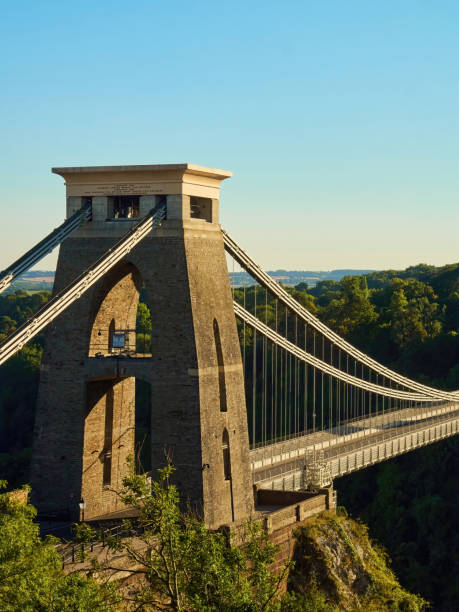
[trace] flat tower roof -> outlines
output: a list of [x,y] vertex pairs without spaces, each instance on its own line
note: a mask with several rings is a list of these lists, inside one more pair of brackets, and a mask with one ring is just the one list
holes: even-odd
[[73,167],[58,167],[52,168],[52,172],[59,175],[72,174],[103,173],[142,172],[148,172],[181,171],[187,174],[209,177],[222,180],[232,176],[232,172],[215,168],[211,168],[189,163],[184,163],[180,164],[157,164],[135,165],[103,166]]

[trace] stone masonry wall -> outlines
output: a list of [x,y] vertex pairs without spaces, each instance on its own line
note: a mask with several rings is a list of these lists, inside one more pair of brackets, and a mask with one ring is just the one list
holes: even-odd
[[[270,513],[265,518],[265,526],[270,539],[275,544],[279,546],[275,561],[272,567],[274,571],[279,572],[286,562],[291,561],[293,558],[296,541],[296,530],[306,524],[313,517],[326,510],[335,511],[335,503],[332,489],[322,489],[318,494],[310,495],[302,493],[296,495],[302,495],[307,499],[293,501],[290,499],[285,498],[285,502],[290,504],[290,505]],[[272,493],[284,493],[280,491],[276,492]]]
[[[89,344],[93,322],[100,299],[99,293],[103,283],[98,283],[84,294],[56,319],[46,330],[46,344],[42,359],[34,434],[34,444],[31,468],[32,499],[42,513],[50,512],[69,513],[73,518],[78,517],[78,503],[82,495],[83,456],[85,420],[87,416],[87,387],[88,381],[85,364],[89,351]],[[70,237],[61,245],[56,273],[54,293],[61,290],[113,245],[113,238],[95,238],[91,240]]]
[[[112,468],[111,486],[118,485],[125,468],[125,457],[132,452],[134,436],[133,383],[128,360],[106,384],[106,389],[94,400],[96,377],[91,374],[91,344],[102,337],[112,316],[128,328],[134,323],[139,286],[144,283],[152,320],[152,358],[135,360],[136,375],[152,385],[152,469],[161,468],[169,457],[176,466],[175,480],[183,498],[202,514],[210,528],[243,520],[251,515],[253,506],[242,365],[222,237],[219,226],[196,219],[185,223],[169,221],[142,241],[123,262],[67,309],[48,329],[41,371],[31,478],[35,502],[41,511],[75,512],[82,495],[87,503],[86,518],[119,509],[117,500],[103,484],[103,462],[107,449],[105,428],[108,392],[113,393]],[[89,227],[61,245],[54,290],[58,292],[113,245],[113,237],[100,237]],[[227,410],[222,413],[220,398],[222,392],[214,333],[214,320],[218,321],[224,366]],[[222,438],[225,429],[228,433],[232,477],[225,478]]]

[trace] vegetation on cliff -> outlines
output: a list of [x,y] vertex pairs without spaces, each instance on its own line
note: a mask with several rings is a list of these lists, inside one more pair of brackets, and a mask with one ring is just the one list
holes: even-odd
[[396,611],[416,612],[426,609],[426,603],[421,597],[411,594],[401,587],[389,565],[387,554],[369,538],[367,526],[358,521],[352,520],[342,513],[340,514],[324,513],[310,521],[307,525],[298,530],[296,547],[294,557],[295,564],[289,578],[289,588],[297,593],[306,594],[315,591],[321,594],[332,609],[341,610]]
[[437,612],[449,612],[458,609],[459,595],[459,520],[458,505],[459,441],[456,437],[434,444],[355,474],[338,479],[335,483],[340,501],[352,515],[360,517],[368,526],[373,537],[384,544],[392,560],[392,566],[401,582],[411,590],[420,593],[431,602]]
[[[210,531],[198,517],[189,512],[184,513],[180,510],[178,490],[169,480],[175,468],[169,465],[158,471],[158,480],[151,483],[144,475],[137,475],[132,464],[131,474],[123,480],[124,487],[119,494],[124,503],[137,511],[138,515],[134,522],[125,519],[122,532],[108,539],[107,558],[93,557],[91,567],[98,575],[116,577],[121,573],[136,576],[128,594],[122,589],[124,605],[131,610],[164,610],[194,612],[206,611],[261,612],[275,612],[281,610],[284,598],[280,587],[289,568],[288,562],[277,574],[270,570],[277,548],[269,540],[260,522],[250,522],[240,528],[234,542],[233,535],[224,531]],[[96,535],[90,527],[83,525],[78,528],[78,539],[84,542]],[[294,598],[289,596],[289,602],[293,604]]]

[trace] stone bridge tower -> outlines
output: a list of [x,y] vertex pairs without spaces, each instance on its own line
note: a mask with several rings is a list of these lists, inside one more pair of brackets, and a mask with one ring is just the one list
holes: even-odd
[[[85,519],[105,516],[124,509],[115,491],[121,487],[128,455],[134,455],[136,380],[148,382],[151,395],[151,461],[153,478],[158,468],[166,464],[166,454],[176,467],[175,479],[183,499],[199,510],[209,527],[246,520],[253,510],[243,372],[224,247],[218,216],[220,184],[232,173],[188,164],[166,165],[56,168],[52,170],[66,180],[68,217],[89,200],[92,204],[92,220],[76,231],[60,248],[54,291],[59,291],[95,261],[159,202],[167,202],[167,220],[132,250],[128,256],[65,311],[48,329],[42,363],[34,439],[31,479],[35,502],[42,513],[76,514],[81,498],[85,503]],[[136,315],[141,288],[152,316],[151,349],[136,349]]]

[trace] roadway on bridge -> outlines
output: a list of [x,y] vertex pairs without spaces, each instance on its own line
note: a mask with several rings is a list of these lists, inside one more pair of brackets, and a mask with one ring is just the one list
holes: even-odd
[[[255,484],[271,481],[275,478],[301,471],[311,453],[323,453],[323,459],[329,462],[369,448],[376,448],[396,438],[402,438],[412,433],[421,433],[427,431],[435,425],[439,425],[459,420],[459,403],[454,403],[426,408],[409,408],[383,414],[373,415],[366,418],[344,422],[339,427],[308,434],[259,448],[250,450],[251,467]],[[388,458],[385,451],[380,460]]]

